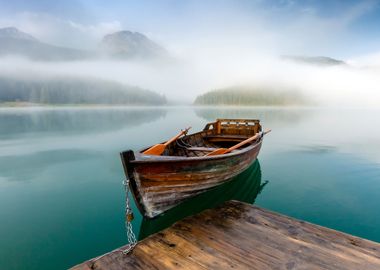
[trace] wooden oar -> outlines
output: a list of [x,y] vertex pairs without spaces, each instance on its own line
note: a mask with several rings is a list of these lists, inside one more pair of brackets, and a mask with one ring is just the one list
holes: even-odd
[[[211,156],[225,154],[230,152],[250,142],[255,140],[261,136],[262,134],[262,133],[257,133],[257,134],[235,145],[227,149],[228,148],[221,148],[217,149],[210,153],[206,154],[206,156]],[[270,130],[266,130],[263,134],[265,134],[269,133],[272,130],[268,129]]]
[[186,135],[188,131],[191,127],[189,127],[184,130],[183,130],[175,136],[166,142],[162,144],[157,144],[153,146],[147,150],[143,152],[143,154],[152,155],[161,155],[164,151],[167,145],[168,145],[183,135]]

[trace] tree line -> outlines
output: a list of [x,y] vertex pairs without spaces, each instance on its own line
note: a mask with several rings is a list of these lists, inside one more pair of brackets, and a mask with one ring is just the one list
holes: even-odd
[[220,89],[210,91],[197,97],[194,102],[195,105],[242,105],[246,106],[253,105],[265,106],[266,105],[270,106],[273,105],[277,106],[294,105],[305,105],[310,103],[299,91],[293,90],[277,90],[269,88],[249,87],[232,87],[228,88]]
[[148,105],[161,105],[166,104],[166,97],[157,93],[134,86],[130,86],[114,82],[95,79],[69,78],[33,79],[22,79],[6,77],[0,77],[0,102],[27,102],[43,104],[93,104]]

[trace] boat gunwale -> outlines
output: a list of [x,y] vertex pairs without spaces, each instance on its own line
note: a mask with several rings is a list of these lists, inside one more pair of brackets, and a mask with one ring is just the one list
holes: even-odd
[[263,142],[263,137],[260,137],[259,140],[252,144],[246,147],[239,150],[236,150],[233,152],[225,154],[209,156],[188,157],[178,156],[159,156],[142,154],[141,152],[145,150],[146,149],[143,149],[137,152],[135,152],[135,159],[130,161],[130,163],[137,163],[135,164],[141,163],[158,162],[156,163],[163,162],[174,162],[191,161],[214,160],[226,158],[235,156],[240,155],[253,149]]

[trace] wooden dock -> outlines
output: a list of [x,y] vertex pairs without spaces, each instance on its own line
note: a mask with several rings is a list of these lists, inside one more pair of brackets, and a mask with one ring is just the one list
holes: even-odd
[[72,268],[76,270],[146,269],[311,269],[369,269],[380,270],[380,244],[316,225],[301,221],[251,205],[235,201],[230,201],[217,208],[204,211],[194,216],[183,219],[170,227],[141,241],[130,254],[124,256],[121,252],[123,247],[100,257],[92,259]]

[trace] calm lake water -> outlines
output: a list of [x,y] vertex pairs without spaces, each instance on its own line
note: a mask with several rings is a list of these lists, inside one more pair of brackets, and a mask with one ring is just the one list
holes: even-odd
[[317,108],[300,109],[268,108],[208,108],[174,107],[170,108],[68,108],[0,109],[0,260],[2,269],[64,269],[127,243],[124,228],[124,194],[122,184],[124,176],[118,152],[131,148],[135,150],[172,137],[182,128],[191,125],[194,131],[202,129],[206,123],[222,117],[241,118],[260,118],[264,127],[274,130],[265,139],[258,161],[231,182],[193,200],[187,202],[154,221],[143,220],[135,208],[134,232],[142,238],[169,225],[177,219],[217,204],[228,199],[237,199],[251,203],[294,217],[380,242],[380,123],[378,117],[380,110]]

